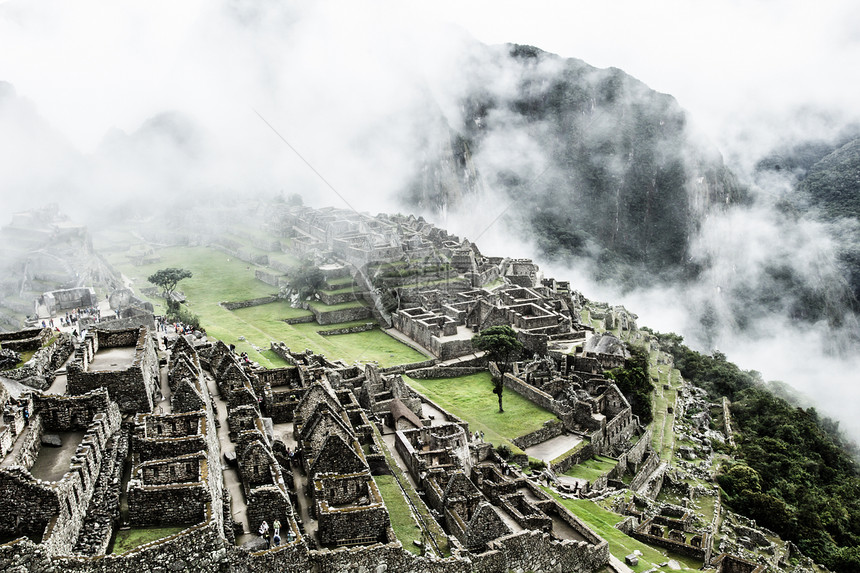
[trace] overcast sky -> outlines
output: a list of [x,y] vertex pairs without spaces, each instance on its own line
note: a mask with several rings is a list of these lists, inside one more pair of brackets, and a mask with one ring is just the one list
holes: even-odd
[[[350,26],[376,26],[370,20],[390,20],[377,28],[388,34],[398,28],[433,37],[435,22],[453,22],[484,43],[518,42],[531,44],[563,56],[578,57],[597,67],[619,67],[657,90],[674,95],[712,139],[722,146],[741,136],[737,129],[767,121],[778,135],[809,127],[787,125],[780,120],[783,111],[810,104],[857,114],[860,84],[860,3],[843,0],[680,0],[583,2],[537,0],[533,2],[436,0],[405,5],[401,2],[363,3],[360,11],[343,4],[330,4],[330,13],[351,10],[349,21],[331,20],[348,38]],[[13,82],[21,93],[35,99],[40,111],[81,147],[92,147],[100,140],[109,117],[129,130],[152,110],[128,105],[128,101],[164,102],[163,81],[171,78],[173,58],[188,48],[189,31],[199,24],[204,2],[113,2],[37,0],[8,0],[0,24],[0,78]],[[74,84],[101,88],[90,93],[89,112],[74,108]],[[39,24],[16,15],[38,10]],[[406,38],[389,37],[393,49]],[[119,76],[123,82],[108,81]]]
[[721,145],[734,143],[728,139],[740,136],[739,129],[753,121],[789,136],[810,126],[781,125],[780,118],[786,111],[811,105],[829,110],[841,110],[855,120],[860,110],[860,3],[844,0],[694,0],[575,2],[539,0],[531,2],[438,0],[429,6],[439,18],[455,21],[484,43],[514,42],[531,44],[561,55],[580,58],[597,67],[619,67],[656,90],[674,95],[700,126]]

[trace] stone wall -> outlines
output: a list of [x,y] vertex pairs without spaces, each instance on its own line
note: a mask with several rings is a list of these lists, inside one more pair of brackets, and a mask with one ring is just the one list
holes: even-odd
[[105,330],[95,329],[94,333],[97,338],[99,348],[132,347],[137,346],[141,335],[141,328],[131,328],[120,330]]
[[556,473],[564,473],[573,466],[583,462],[584,460],[592,458],[595,454],[594,449],[590,442],[583,441],[563,457],[557,462],[551,464],[552,471]]
[[656,470],[660,463],[660,458],[658,454],[652,451],[644,463],[639,469],[631,481],[629,488],[635,492],[645,484],[652,473]]
[[26,364],[16,369],[3,371],[3,377],[19,381],[31,387],[41,389],[47,388],[54,379],[54,371],[62,365],[74,351],[71,334],[59,333],[55,341],[36,352]]
[[545,421],[541,428],[530,433],[516,438],[511,441],[520,448],[524,449],[543,442],[558,436],[564,432],[564,425],[559,419]]
[[558,541],[546,533],[535,531],[525,531],[497,539],[490,543],[490,548],[499,552],[508,571],[520,570],[541,571],[562,571],[572,573],[591,573],[609,563],[609,550],[607,541],[602,541],[598,544],[569,540]]
[[372,330],[377,327],[377,324],[373,322],[369,322],[364,324],[350,327],[316,331],[319,334],[325,336],[359,333]]
[[95,488],[95,482],[101,470],[101,463],[108,441],[120,426],[120,413],[112,403],[106,411],[95,415],[70,462],[69,469],[58,482],[44,482],[34,479],[26,469],[14,466],[0,470],[0,496],[4,501],[4,511],[0,513],[0,533],[8,536],[25,535],[42,542],[42,548],[49,554],[68,554],[74,546]]
[[44,430],[42,419],[38,413],[30,418],[30,421],[22,437],[19,438],[20,442],[20,447],[15,454],[15,458],[12,463],[23,467],[30,470],[39,454],[41,447],[41,440]]
[[241,301],[227,302],[221,302],[220,305],[227,310],[233,311],[237,309],[246,308],[273,303],[279,301],[278,296],[273,294],[268,296]]
[[649,451],[653,432],[649,427],[639,438],[637,442],[627,451],[618,457],[619,463],[619,471],[618,476],[622,475],[625,471],[631,470],[639,465],[645,457],[646,452]]
[[69,394],[76,395],[84,394],[100,387],[106,387],[112,400],[116,401],[124,413],[148,412],[152,410],[160,386],[158,378],[158,358],[147,328],[114,331],[96,331],[92,341],[94,353],[99,348],[122,347],[135,346],[132,364],[126,370],[100,371],[89,371],[86,358],[80,356],[67,366],[67,390]]
[[470,339],[455,339],[447,340],[443,338],[436,337],[432,337],[430,346],[427,348],[441,360],[447,360],[476,352]]
[[6,333],[0,332],[0,344],[4,348],[10,349],[19,352],[33,351],[38,349],[51,338],[52,334],[51,330],[46,328],[30,328]]
[[346,292],[334,293],[329,293],[325,291],[319,291],[318,294],[321,302],[327,305],[335,305],[350,302],[357,300],[356,293],[353,289]]
[[264,385],[268,385],[273,388],[285,386],[290,387],[297,386],[300,382],[299,371],[295,366],[260,370],[256,371],[256,375]]
[[386,533],[390,525],[388,512],[383,504],[379,503],[368,506],[351,506],[335,509],[318,509],[318,520],[320,541],[324,544],[338,544],[343,541],[363,539],[377,541],[387,541]]
[[3,426],[0,430],[0,459],[4,458],[12,448],[14,443],[14,435],[10,426]]
[[211,501],[209,490],[204,482],[184,483],[177,483],[153,486],[146,485],[137,480],[131,480],[128,489],[128,518],[131,525],[139,527],[196,524],[204,521],[206,510]]
[[336,310],[326,310],[311,306],[307,308],[312,312],[317,323],[322,326],[332,324],[336,324],[366,319],[371,317],[372,313],[370,308],[366,306],[359,306]]
[[41,416],[48,431],[62,432],[86,430],[96,413],[107,411],[110,403],[108,392],[105,388],[99,388],[87,393],[76,396],[34,394],[33,399],[33,407]]
[[565,405],[555,400],[550,395],[531,385],[526,383],[510,373],[506,373],[504,377],[504,383],[505,387],[510,388],[530,401],[542,407],[559,417],[567,430],[573,431],[575,428],[570,409]]
[[427,379],[450,378],[471,375],[487,371],[486,368],[478,367],[439,367],[434,366],[430,367],[407,371],[407,375],[412,378],[419,379]]
[[75,554],[92,555],[104,554],[107,550],[112,536],[114,523],[120,518],[120,496],[122,485],[122,475],[128,451],[129,433],[129,425],[124,423],[119,432],[115,433],[108,443],[102,461],[102,467],[99,473],[82,528],[74,548]]
[[285,277],[271,273],[261,269],[255,269],[255,278],[260,281],[275,287],[279,287],[282,281]]
[[711,533],[706,533],[702,534],[702,546],[696,546],[667,537],[656,535],[649,533],[653,522],[649,519],[643,523],[630,534],[633,538],[650,545],[655,545],[676,553],[694,558],[706,562],[710,560],[711,546]]
[[433,359],[424,361],[393,366],[384,368],[380,368],[380,372],[384,374],[402,374],[412,370],[415,370],[432,366],[436,364],[437,360]]

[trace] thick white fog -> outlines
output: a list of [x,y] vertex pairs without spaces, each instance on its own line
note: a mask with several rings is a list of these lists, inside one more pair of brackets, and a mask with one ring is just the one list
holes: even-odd
[[[797,326],[781,311],[755,313],[747,335],[739,337],[728,320],[704,337],[690,310],[711,303],[719,315],[723,292],[740,283],[757,284],[763,264],[783,262],[812,282],[840,281],[831,231],[811,219],[792,223],[775,214],[773,204],[788,182],[755,180],[751,169],[765,151],[795,140],[829,136],[860,116],[856,64],[860,59],[860,7],[850,2],[685,1],[580,3],[560,2],[431,2],[405,5],[397,2],[277,2],[270,0],[227,0],[219,2],[10,0],[0,3],[0,137],[0,214],[54,202],[77,219],[95,222],[114,202],[131,199],[151,206],[176,195],[228,190],[238,202],[251,194],[300,193],[308,205],[348,206],[370,212],[403,210],[402,191],[423,161],[436,152],[446,125],[460,122],[460,96],[477,86],[499,94],[513,86],[514,76],[475,44],[526,43],[600,67],[619,67],[659,91],[672,94],[689,113],[697,137],[713,141],[754,196],[753,205],[708,218],[693,245],[692,255],[712,263],[697,285],[624,293],[588,281],[587,260],[578,268],[549,268],[558,278],[568,278],[590,298],[621,302],[640,315],[640,324],[681,333],[702,351],[717,347],[743,367],[761,371],[766,379],[781,379],[821,401],[821,409],[838,417],[855,438],[860,438],[860,385],[855,384],[860,357],[832,347],[841,336],[826,325]],[[504,214],[510,204],[488,177],[458,208],[427,215],[476,241],[487,254],[534,255],[526,233],[517,238],[504,228]],[[490,174],[497,165],[509,165],[526,179],[541,177],[546,162],[529,134],[517,130],[515,122],[494,118],[500,129],[490,132],[476,163]],[[475,68],[496,66],[491,85],[476,86]],[[303,162],[311,164],[337,192],[321,181]]]

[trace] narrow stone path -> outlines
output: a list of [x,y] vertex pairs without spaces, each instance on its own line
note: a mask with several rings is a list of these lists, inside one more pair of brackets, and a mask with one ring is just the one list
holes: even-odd
[[[242,524],[244,533],[254,534],[250,531],[247,516],[247,505],[243,486],[237,469],[226,465],[222,460],[218,460],[223,466],[224,487],[231,493],[231,514],[234,522]],[[229,435],[229,429],[227,421],[227,409],[226,404],[221,398],[214,379],[210,374],[203,374],[219,422],[218,439],[221,445],[222,456],[232,445]],[[237,535],[237,543],[241,542]]]

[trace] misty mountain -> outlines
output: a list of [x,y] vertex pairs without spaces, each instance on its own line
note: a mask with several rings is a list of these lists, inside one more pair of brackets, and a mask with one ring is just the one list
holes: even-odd
[[207,179],[205,167],[213,162],[212,149],[207,142],[207,130],[186,113],[167,111],[148,118],[136,129],[129,133],[114,127],[104,137],[91,158],[95,173],[103,188],[122,187],[125,197],[138,193],[142,197],[152,193],[163,194],[166,190],[191,189],[202,187]]
[[[529,46],[514,45],[506,47],[482,47],[486,52],[463,65],[474,77],[472,90],[462,96],[462,122],[451,127],[450,152],[418,178],[408,195],[420,207],[455,207],[460,195],[476,192],[475,170],[488,187],[504,193],[513,203],[508,215],[523,229],[534,230],[542,256],[555,260],[586,256],[597,259],[601,277],[633,282],[650,281],[664,273],[679,274],[688,269],[690,239],[707,213],[744,199],[744,192],[714,147],[695,142],[684,111],[672,96],[656,92],[619,69],[598,69],[574,58],[565,59]],[[463,175],[453,184],[452,171]],[[428,184],[427,172],[438,174]]]
[[856,138],[828,154],[812,165],[799,186],[799,192],[808,194],[812,204],[820,207],[829,217],[839,217],[860,218],[860,138]]
[[[81,155],[62,135],[43,118],[31,101],[19,95],[12,84],[0,80],[0,155],[0,176],[4,205],[14,211],[40,206],[48,202],[60,200],[67,194],[72,194],[80,190],[78,182],[86,177],[86,167],[83,163]],[[34,197],[40,197],[37,204],[30,203]]]
[[845,305],[856,311],[860,310],[860,234],[860,126],[853,125],[845,128],[837,137],[830,141],[814,141],[802,142],[791,147],[777,150],[762,160],[757,167],[760,174],[779,174],[792,180],[793,185],[782,201],[781,207],[796,216],[819,219],[828,223],[834,240],[839,243],[839,258],[844,269],[851,295],[846,296]]

